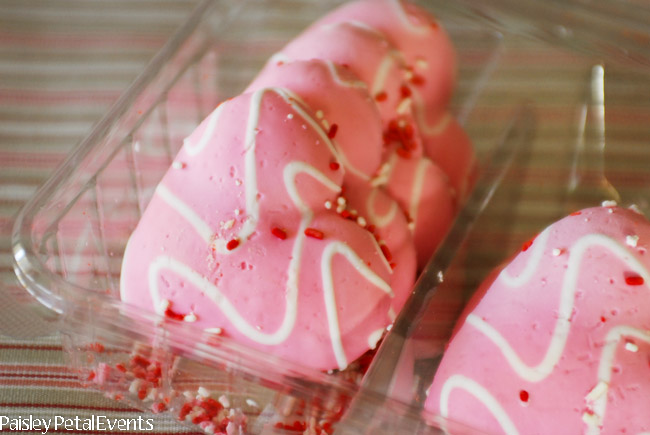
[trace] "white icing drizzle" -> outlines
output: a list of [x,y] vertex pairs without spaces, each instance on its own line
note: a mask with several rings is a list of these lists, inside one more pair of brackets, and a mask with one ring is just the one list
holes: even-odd
[[[184,278],[212,300],[237,330],[252,340],[267,345],[276,345],[286,340],[293,330],[297,316],[299,269],[305,237],[304,233],[313,219],[313,212],[300,196],[296,180],[299,174],[307,174],[332,191],[340,193],[341,187],[315,168],[304,162],[294,161],[287,164],[283,170],[283,180],[289,196],[302,215],[299,229],[297,232],[288,269],[285,312],[281,324],[274,333],[263,333],[258,327],[247,322],[218,287],[183,262],[166,255],[157,256],[149,266],[148,275],[149,292],[154,305],[160,313],[160,292],[158,286],[159,278],[162,270],[168,270]],[[332,260],[335,254],[342,254],[364,278],[376,288],[393,297],[391,286],[373,272],[357,254],[346,243],[335,241],[326,244],[321,260],[321,274],[329,328],[333,349],[338,364],[341,369],[347,367],[347,358],[343,348],[337,313],[332,271]],[[265,92],[275,92],[294,108],[321,137],[335,155],[333,145],[314,120],[306,114],[304,110],[296,104],[300,99],[286,89],[271,88],[258,91],[252,95],[246,134],[245,151],[246,174],[245,174],[247,209],[252,224],[239,233],[243,242],[260,217],[257,202],[257,183],[255,163],[255,134],[259,120],[262,99]],[[161,184],[156,191],[160,197],[186,220],[206,243],[211,243],[212,232],[209,226],[186,204]],[[385,266],[390,271],[390,267],[384,259]],[[217,248],[218,253],[228,253],[221,250]],[[374,237],[367,235],[375,243]],[[381,251],[377,245],[377,252]]]
[[385,55],[376,71],[371,88],[371,93],[373,96],[385,90],[386,84],[388,80],[389,73],[399,62],[401,54],[396,50],[392,50]]
[[220,104],[211,114],[208,118],[207,123],[202,135],[196,143],[193,143],[186,139],[183,148],[188,155],[195,156],[201,152],[209,142],[214,135],[215,129],[223,110],[224,105]]
[[390,0],[390,3],[394,8],[401,24],[409,31],[413,33],[420,34],[425,34],[433,30],[431,27],[426,25],[415,25],[412,20],[410,20],[402,2],[399,0]]
[[169,205],[189,223],[200,237],[202,239],[207,243],[211,242],[214,233],[208,224],[189,206],[182,200],[175,195],[164,185],[161,182],[156,189],[155,194],[162,199]]
[[437,136],[443,133],[448,127],[453,119],[451,113],[447,112],[436,122],[430,124],[427,122],[426,115],[427,110],[426,105],[420,91],[416,87],[412,86],[411,89],[411,96],[413,103],[414,110],[413,111],[416,122],[418,126],[418,130],[422,135],[430,137],[433,136]]
[[409,215],[413,221],[413,225],[410,225],[411,230],[414,231],[417,221],[418,212],[421,201],[422,190],[424,185],[424,179],[426,174],[426,170],[433,164],[428,158],[421,158],[417,166],[413,179],[410,201],[409,202]]
[[[497,346],[517,374],[523,379],[529,382],[538,382],[544,379],[550,374],[562,355],[568,336],[571,324],[570,320],[574,306],[576,286],[579,276],[579,268],[586,251],[592,246],[599,246],[607,249],[626,263],[627,267],[639,274],[646,283],[650,283],[650,275],[645,267],[622,245],[612,238],[599,234],[588,234],[579,239],[569,250],[569,258],[561,290],[557,319],[549,346],[541,362],[535,366],[530,366],[523,362],[517,353],[502,335],[492,326],[475,314],[470,314],[467,318],[467,323],[478,329]],[[526,275],[532,278],[532,273]]]
[[396,201],[392,201],[391,207],[389,209],[385,214],[381,215],[375,212],[375,203],[378,192],[378,188],[373,188],[368,196],[366,204],[366,208],[370,222],[376,226],[380,228],[385,227],[391,223],[399,211],[399,207]]
[[370,349],[375,349],[379,341],[382,337],[384,333],[385,329],[386,328],[381,328],[371,333],[368,338],[368,345]]
[[342,369],[348,366],[348,362],[343,347],[338,318],[336,299],[334,288],[332,265],[333,257],[338,254],[343,255],[357,271],[363,275],[365,279],[391,297],[395,297],[390,286],[390,285],[373,272],[359,256],[346,244],[339,241],[328,243],[324,250],[321,259],[321,270],[325,304],[328,322],[330,337],[338,366]]
[[586,423],[588,427],[587,435],[597,435],[601,433],[601,426],[604,419],[607,403],[607,396],[617,348],[619,344],[624,337],[631,337],[645,342],[650,344],[650,332],[637,329],[631,326],[623,325],[619,325],[609,330],[606,336],[598,369],[598,385],[604,391],[592,400],[586,399],[588,403],[592,404],[593,414],[596,418],[588,419]]
[[[547,228],[535,238],[533,243],[528,251],[529,253],[528,261],[522,271],[516,276],[511,276],[508,272],[508,268],[504,268],[499,275],[499,279],[506,285],[510,287],[521,287],[531,279],[538,268],[544,254],[550,234],[550,230]],[[555,257],[555,249],[551,252]]]
[[337,68],[334,62],[328,60],[324,61],[327,66],[331,76],[338,85],[346,87],[353,88],[367,89],[367,85],[365,82],[358,80],[343,80],[340,76],[338,72]]
[[[516,427],[501,405],[490,393],[487,389],[477,382],[472,379],[462,375],[457,374],[449,377],[445,382],[441,390],[440,401],[440,413],[442,417],[447,418],[449,414],[449,397],[453,390],[458,389],[464,390],[475,398],[485,406],[490,413],[497,421],[504,432],[508,435],[518,435],[519,433]],[[443,430],[448,433],[442,421]]]

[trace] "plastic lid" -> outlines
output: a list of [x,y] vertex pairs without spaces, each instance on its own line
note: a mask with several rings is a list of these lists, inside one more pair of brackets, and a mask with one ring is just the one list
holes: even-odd
[[529,36],[565,46],[600,57],[603,60],[609,60],[646,66],[650,66],[650,3],[644,0],[487,0],[479,2],[472,0],[458,0],[468,10],[500,29]]

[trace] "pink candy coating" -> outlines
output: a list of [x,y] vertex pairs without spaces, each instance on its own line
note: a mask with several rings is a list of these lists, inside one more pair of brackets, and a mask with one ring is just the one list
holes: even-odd
[[572,214],[547,228],[529,244],[498,274],[494,274],[475,295],[472,311],[463,317],[437,372],[426,403],[426,410],[493,434],[574,433],[642,433],[650,430],[650,383],[648,360],[650,353],[650,260],[647,249],[650,238],[650,222],[632,210],[615,207],[596,207]]

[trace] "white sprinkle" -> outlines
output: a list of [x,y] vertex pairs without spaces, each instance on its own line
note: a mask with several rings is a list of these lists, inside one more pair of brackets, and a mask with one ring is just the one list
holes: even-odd
[[332,202],[328,200],[326,202],[325,200],[324,207],[329,210],[332,208]]
[[636,204],[631,204],[633,205],[629,206],[629,209],[639,214],[643,214],[641,210]]
[[242,185],[242,181],[239,179],[238,178],[235,182],[236,186],[240,186]]
[[398,114],[402,115],[406,115],[410,113],[411,113],[412,98],[404,98],[398,106],[396,110]]
[[627,235],[626,238],[626,244],[632,247],[637,247],[639,236],[637,235]]
[[234,226],[235,222],[235,220],[234,219],[230,219],[222,224],[222,229],[230,229]]
[[324,112],[321,110],[319,110],[316,112],[316,116],[318,119],[322,119],[324,116]]
[[226,408],[230,408],[230,402],[228,398],[224,395],[221,395],[218,400],[219,403]]
[[625,347],[625,349],[631,352],[637,352],[639,349],[637,345],[635,343],[631,342],[626,342]]
[[344,197],[338,197],[337,200],[337,204],[340,205],[345,205],[347,201],[346,200]]
[[[136,141],[134,144],[134,151],[136,152],[140,152],[141,148],[141,145],[139,141]],[[184,142],[185,144],[185,141]]]
[[197,321],[197,316],[192,312],[186,315],[185,315],[183,319],[185,322],[192,323]]
[[407,81],[409,81],[414,78],[414,73],[411,71],[407,71],[409,70],[405,71],[404,76]]
[[210,396],[210,392],[206,388],[201,386],[202,387],[199,387],[197,391],[198,395],[198,397],[205,398],[211,397]]
[[246,400],[246,404],[252,407],[259,408],[259,404],[254,400],[249,398],[247,399]]
[[602,204],[603,207],[615,207],[617,206],[617,202],[613,200],[605,200],[607,201],[603,201]]
[[214,327],[216,328],[209,328],[205,329],[206,332],[218,335],[220,335],[223,333],[223,329],[219,327]]
[[129,386],[129,392],[133,394],[139,393],[137,392],[139,391],[142,381],[139,379],[134,379]]
[[144,400],[145,401],[153,401],[157,399],[158,395],[158,390],[157,388],[154,388],[150,389],[147,395]]
[[237,217],[238,216],[241,214],[241,210],[239,209],[235,209],[234,213]]
[[326,131],[328,131],[330,129],[330,125],[326,119],[323,119],[321,122],[321,123]]
[[172,166],[173,169],[182,169],[186,168],[186,164],[182,162],[176,161],[174,161],[171,166]]
[[557,257],[563,254],[564,250],[560,248],[554,248],[552,251],[552,255]]
[[357,218],[357,222],[361,227],[365,227],[367,225],[367,221],[362,217],[360,216]]
[[338,207],[337,205],[336,212],[338,213],[342,213],[345,209],[345,205],[339,205]]
[[416,60],[415,65],[417,68],[422,69],[428,69],[429,65],[427,61],[423,59],[420,58]]
[[290,120],[294,118],[294,115],[290,113],[290,114],[287,115],[287,119],[291,119]]
[[306,130],[307,128],[306,124],[304,124],[301,126],[303,130]]
[[170,307],[171,303],[169,300],[165,299],[162,299],[159,304],[159,308],[160,312],[164,312]]
[[599,381],[593,389],[589,392],[585,398],[587,403],[591,403],[595,401],[607,393],[608,388],[608,384],[603,381]]
[[437,276],[438,282],[440,283],[444,282],[444,275],[442,271],[438,271]]

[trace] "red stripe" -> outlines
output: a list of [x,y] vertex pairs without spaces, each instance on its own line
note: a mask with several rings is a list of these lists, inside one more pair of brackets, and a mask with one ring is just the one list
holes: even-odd
[[57,351],[63,351],[63,347],[59,345],[60,346],[50,345],[42,345],[20,344],[0,344],[0,349],[7,349],[30,350],[34,350]]

